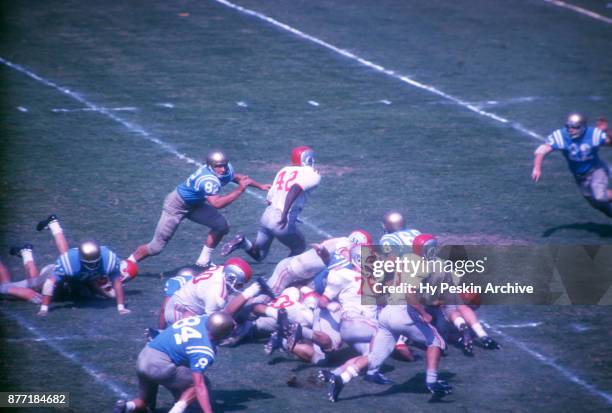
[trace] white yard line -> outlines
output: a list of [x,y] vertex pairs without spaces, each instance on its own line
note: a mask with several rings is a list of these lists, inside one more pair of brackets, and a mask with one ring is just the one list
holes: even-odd
[[612,24],[612,18],[607,17],[587,9],[565,2],[557,0],[542,0],[545,2],[553,5],[571,10],[575,12],[589,17],[603,22],[608,24]]

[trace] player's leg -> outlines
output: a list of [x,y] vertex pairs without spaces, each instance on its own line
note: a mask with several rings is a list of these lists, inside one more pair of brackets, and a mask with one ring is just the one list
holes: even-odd
[[495,340],[490,337],[480,322],[475,313],[468,305],[461,304],[456,307],[472,330],[477,336],[481,343],[484,348],[489,349],[500,349],[499,344]]
[[178,227],[189,211],[187,207],[176,191],[174,191],[167,195],[164,201],[162,212],[155,229],[154,235],[149,243],[138,246],[128,258],[130,261],[138,262],[150,256],[158,255],[172,238]]
[[10,273],[8,269],[3,263],[0,259],[0,284],[2,284],[11,282],[11,278]]
[[26,244],[11,247],[9,253],[14,256],[21,258],[27,278],[33,278],[39,275],[39,272],[34,260],[33,253],[33,248],[32,244],[26,243]]
[[298,255],[304,252],[306,248],[306,243],[305,238],[302,232],[300,231],[295,222],[289,222],[284,232],[280,234],[277,234],[277,237],[281,243],[290,249],[289,257],[293,256]]
[[209,227],[210,229],[200,255],[196,261],[196,265],[206,267],[210,265],[211,258],[211,254],[222,239],[229,231],[229,224],[226,218],[215,208],[207,203],[192,210],[187,216],[188,219],[199,224]]
[[612,204],[610,200],[608,192],[609,174],[607,166],[596,169],[591,175],[590,184],[591,193],[594,207],[601,211],[608,216],[612,218]]
[[49,229],[51,232],[54,239],[54,242],[60,254],[67,252],[69,248],[69,245],[65,236],[59,220],[57,216],[53,214],[38,223],[36,227],[37,231],[41,231],[44,229]]

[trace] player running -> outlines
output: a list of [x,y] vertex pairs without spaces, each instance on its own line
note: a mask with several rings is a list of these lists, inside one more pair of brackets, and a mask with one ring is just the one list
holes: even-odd
[[[235,173],[233,167],[224,153],[215,149],[207,154],[206,165],[201,167],[169,194],[165,198],[161,216],[157,224],[153,238],[148,244],[139,245],[128,259],[134,262],[138,262],[150,256],[158,255],[163,249],[173,236],[180,223],[186,218],[192,221],[210,228],[208,235],[196,265],[205,268],[211,264],[211,255],[214,249],[229,230],[229,225],[226,219],[218,210],[227,206],[233,202],[250,186],[267,191],[271,185],[260,184],[247,176]],[[238,188],[225,195],[219,195],[221,188],[231,182],[238,184]]]
[[319,174],[314,168],[315,159],[313,150],[307,146],[300,146],[292,150],[291,159],[292,165],[283,167],[277,174],[267,195],[268,206],[260,219],[260,226],[254,244],[242,234],[238,234],[222,247],[222,255],[226,256],[238,248],[243,248],[254,260],[261,261],[266,257],[275,237],[291,250],[289,256],[301,254],[306,248],[305,237],[297,226],[298,218],[310,194],[318,185],[321,178]]
[[[587,118],[579,113],[570,113],[568,117],[564,128],[558,129],[548,136],[545,143],[539,146],[534,153],[534,164],[532,172],[532,178],[536,183],[541,179],[543,159],[550,153],[554,151],[561,151],[567,162],[577,184],[584,198],[594,207],[608,216],[612,218],[612,191],[608,189],[609,175],[609,169],[607,164],[599,158],[598,152],[600,146],[612,144],[612,140],[604,130],[587,126]],[[607,123],[605,119],[598,124],[607,129]]]

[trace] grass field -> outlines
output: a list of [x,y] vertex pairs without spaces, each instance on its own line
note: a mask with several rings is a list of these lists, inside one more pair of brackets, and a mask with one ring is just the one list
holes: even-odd
[[[309,241],[346,233],[359,225],[380,237],[380,217],[391,208],[402,210],[413,226],[456,242],[503,244],[601,244],[611,242],[612,222],[582,200],[560,154],[551,155],[545,162],[543,181],[534,185],[530,179],[533,150],[548,133],[561,126],[568,111],[581,110],[591,117],[612,116],[612,24],[540,0],[498,1],[273,1],[153,1],[43,2],[18,0],[0,3],[0,117],[0,255],[17,279],[24,275],[18,260],[7,257],[10,244],[32,241],[39,264],[51,263],[57,255],[48,232],[36,233],[34,224],[51,213],[59,214],[71,243],[92,235],[124,257],[152,235],[165,195],[190,174],[212,146],[225,149],[238,171],[269,182],[297,144],[313,146],[324,178],[305,210],[303,228]],[[434,405],[422,388],[422,363],[389,362],[384,370],[400,384],[387,388],[355,380],[334,406],[325,400],[325,389],[309,380],[316,370],[285,356],[267,359],[259,342],[222,350],[211,372],[217,411],[304,411],[339,412],[426,411],[609,411],[612,407],[612,312],[609,307],[491,307],[480,310],[504,348],[494,353],[481,350],[470,360],[453,347],[443,361],[443,376],[456,387],[454,395]],[[134,363],[143,343],[142,329],[155,323],[164,279],[180,266],[194,262],[206,232],[199,226],[186,221],[163,253],[142,263],[140,276],[126,288],[131,315],[119,318],[111,301],[57,302],[47,319],[36,319],[33,304],[1,301],[0,390],[71,391],[73,412],[111,411],[116,398],[137,391]],[[224,211],[235,231],[254,234],[264,205],[256,192],[243,196]],[[267,259],[255,268],[268,275],[287,251],[276,245]],[[612,10],[599,0],[573,2],[610,20]],[[290,389],[285,381],[296,374],[302,387]],[[163,392],[158,411],[170,408],[170,397]],[[612,161],[610,150],[602,149],[603,158]]]

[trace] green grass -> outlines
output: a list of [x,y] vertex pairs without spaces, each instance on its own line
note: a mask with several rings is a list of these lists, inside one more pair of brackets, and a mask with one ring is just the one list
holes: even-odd
[[[358,226],[380,236],[379,219],[388,209],[401,209],[413,226],[448,238],[489,243],[608,243],[612,232],[609,219],[589,207],[581,198],[559,154],[546,159],[543,182],[534,185],[529,178],[535,140],[431,94],[410,87],[270,25],[211,2],[106,2],[95,5],[69,1],[56,4],[19,1],[2,3],[0,55],[104,108],[135,106],[135,112],[110,112],[200,161],[210,147],[226,148],[237,170],[267,182],[288,159],[291,147],[305,142],[315,148],[324,179],[307,206],[303,217],[329,233],[343,234]],[[530,97],[535,99],[485,107],[543,135],[560,126],[567,111],[580,108],[592,116],[612,113],[612,55],[605,53],[612,39],[611,27],[537,1],[503,4],[499,2],[264,2],[239,2],[372,61],[472,102]],[[35,233],[34,224],[53,211],[59,215],[72,244],[92,235],[124,257],[152,235],[164,196],[195,168],[107,116],[96,111],[51,112],[57,108],[80,109],[82,103],[0,64],[1,157],[0,168],[0,251],[17,242],[32,241],[40,265],[57,257],[48,233]],[[345,390],[342,403],[331,405],[325,399],[323,389],[307,381],[315,370],[283,357],[267,360],[259,343],[222,350],[211,374],[220,411],[387,411],[401,405],[413,411],[529,411],[605,410],[609,405],[501,338],[503,351],[478,353],[472,361],[453,349],[443,361],[443,371],[457,390],[448,403],[431,405],[420,387],[422,364],[389,363],[388,375],[401,384],[389,389],[356,381]],[[59,303],[47,320],[34,319],[35,307],[24,303],[2,302],[3,326],[2,389],[71,391],[74,411],[110,410],[116,396],[42,342],[28,341],[32,334],[9,318],[16,314],[48,337],[80,335],[82,339],[61,341],[57,344],[132,393],[137,389],[134,367],[143,328],[154,324],[162,290],[162,273],[195,261],[206,232],[200,226],[185,221],[163,254],[142,263],[140,276],[127,288],[131,315],[119,318],[112,303]],[[482,309],[482,315],[490,324],[540,320],[544,325],[539,329],[504,330],[601,389],[610,392],[609,308],[499,308]],[[224,211],[235,230],[254,234],[264,204],[246,194]],[[257,272],[268,274],[287,252],[277,244]],[[17,261],[1,255],[17,278],[22,272]],[[304,387],[288,388],[285,381],[295,373]],[[304,227],[309,242],[322,237]],[[570,327],[575,324],[591,328],[580,332]],[[159,406],[169,405],[167,394]]]

